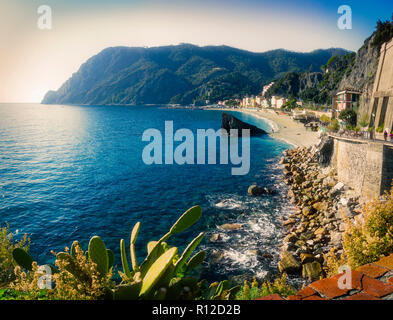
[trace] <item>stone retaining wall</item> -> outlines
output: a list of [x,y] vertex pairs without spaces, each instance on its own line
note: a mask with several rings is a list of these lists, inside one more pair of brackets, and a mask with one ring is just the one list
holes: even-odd
[[337,171],[338,180],[351,187],[360,195],[364,198],[369,199],[382,194],[390,189],[393,177],[393,147],[379,142],[368,141],[345,138],[333,137],[334,141],[334,149],[331,164]]

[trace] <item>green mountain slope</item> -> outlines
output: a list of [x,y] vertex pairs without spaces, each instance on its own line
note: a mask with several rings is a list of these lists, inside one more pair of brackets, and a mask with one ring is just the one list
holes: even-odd
[[260,92],[263,85],[275,78],[279,77],[288,72],[301,72],[307,70],[316,71],[333,56],[337,55],[342,56],[348,52],[342,49],[317,50],[309,53],[300,53],[283,50],[276,50],[263,53],[255,53],[225,46],[211,46],[203,47],[187,44],[182,45],[147,48],[115,47],[106,49],[91,58],[81,66],[79,70],[56,91],[49,91],[41,102],[49,104],[162,104],[170,103],[181,104],[204,104],[207,100],[212,104],[222,99],[239,98],[248,94],[256,94]]

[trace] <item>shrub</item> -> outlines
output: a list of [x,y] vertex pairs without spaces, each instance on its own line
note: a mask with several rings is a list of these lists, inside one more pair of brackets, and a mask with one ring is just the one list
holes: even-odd
[[366,114],[362,114],[360,117],[359,122],[359,126],[363,128],[368,127],[369,125],[369,116]]
[[14,271],[15,273],[15,282],[11,283],[10,288],[16,296],[15,298],[19,300],[28,300],[49,299],[48,292],[46,289],[40,289],[38,284],[40,277],[44,276],[44,272],[40,271],[38,266],[36,262],[33,262],[31,271],[26,273],[20,266],[16,266]]
[[327,124],[331,123],[332,119],[331,121],[331,118],[326,115],[323,114],[320,118],[320,120],[323,124]]
[[363,217],[363,222],[354,223],[348,222],[348,229],[344,234],[343,241],[344,254],[340,257],[335,256],[333,252],[329,253],[327,261],[329,274],[334,274],[340,265],[348,264],[353,269],[368,263],[374,262],[380,259],[382,256],[391,254],[393,251],[393,187],[390,192],[384,195],[381,199],[377,198],[365,204],[362,211]]
[[16,248],[21,248],[27,252],[29,248],[30,242],[26,234],[25,234],[21,240],[17,241],[14,240],[14,235],[9,230],[9,226],[8,225],[0,228],[0,283],[7,283],[12,281],[14,276],[13,273],[14,269],[17,265],[13,258],[12,252]]
[[[111,280],[112,276],[112,272],[111,268],[103,277],[95,264],[91,259],[88,259],[79,244],[74,245],[74,265],[71,267],[77,270],[78,274],[74,272],[70,273],[70,262],[64,259],[60,259],[58,255],[56,261],[59,271],[52,276],[56,284],[55,296],[57,299],[72,300],[95,300],[104,299],[108,293],[114,286]],[[66,247],[66,252],[68,251]]]
[[280,277],[278,278],[272,283],[266,280],[260,287],[258,282],[254,279],[250,287],[247,281],[245,281],[243,286],[236,296],[236,300],[253,300],[262,297],[268,296],[274,294],[278,294],[283,297],[285,297],[296,294],[297,291],[293,288],[287,283],[287,276],[285,273]]
[[381,45],[385,42],[389,41],[393,36],[393,15],[392,17],[392,21],[388,20],[384,21],[378,20],[376,29],[374,41],[373,41],[372,45],[376,47],[381,47]]
[[347,126],[356,126],[357,122],[357,115],[355,111],[349,109],[345,109],[340,113],[339,118],[340,119],[344,121],[345,121]]
[[340,127],[339,123],[337,119],[333,119],[331,122],[331,123],[328,127],[329,130],[336,132],[338,131]]
[[376,128],[376,132],[379,133],[383,133],[384,129],[384,124],[382,124]]

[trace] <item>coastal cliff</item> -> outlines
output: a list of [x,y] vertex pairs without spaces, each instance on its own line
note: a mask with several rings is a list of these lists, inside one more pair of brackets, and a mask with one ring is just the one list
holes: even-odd
[[339,84],[339,90],[343,90],[349,88],[362,92],[362,98],[359,107],[359,113],[361,114],[365,113],[371,102],[373,87],[378,65],[380,52],[378,47],[373,44],[376,35],[375,32],[372,36],[365,40],[364,44],[357,52],[353,66],[351,68],[350,72],[346,73]]
[[238,130],[238,135],[241,136],[242,134],[242,130],[250,130],[250,136],[262,135],[267,134],[267,132],[255,126],[242,121],[232,115],[223,112],[222,117],[222,128],[225,129],[228,134],[229,134],[231,129],[235,129]]

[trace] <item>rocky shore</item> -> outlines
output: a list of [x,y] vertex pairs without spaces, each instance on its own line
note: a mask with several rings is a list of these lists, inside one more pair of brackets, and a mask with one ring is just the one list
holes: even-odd
[[326,263],[326,254],[332,250],[338,254],[342,252],[342,236],[347,228],[347,219],[355,221],[362,218],[359,197],[355,192],[338,180],[333,167],[329,165],[329,160],[326,156],[326,151],[332,147],[332,140],[327,137],[322,137],[321,141],[315,146],[308,148],[304,147],[285,151],[280,163],[283,167],[283,173],[285,177],[285,183],[291,186],[287,196],[295,206],[295,211],[288,217],[284,218],[282,223],[285,231],[280,261],[278,265],[279,271],[291,274],[301,274],[306,281],[313,281],[324,277],[324,267]]

